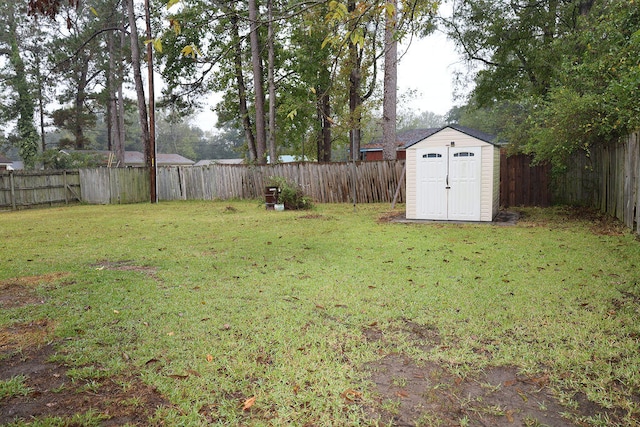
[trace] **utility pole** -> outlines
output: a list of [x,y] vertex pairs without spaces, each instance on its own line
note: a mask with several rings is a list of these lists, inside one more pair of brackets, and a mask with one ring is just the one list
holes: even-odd
[[150,174],[150,198],[152,204],[157,203],[157,184],[156,180],[157,174],[156,149],[155,136],[155,109],[154,84],[153,49],[150,14],[149,0],[145,0],[145,8],[147,43],[148,80],[149,96],[149,157],[147,161]]

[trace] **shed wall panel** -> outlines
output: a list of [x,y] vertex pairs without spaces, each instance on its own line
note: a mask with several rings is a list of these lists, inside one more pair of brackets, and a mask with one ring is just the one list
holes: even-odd
[[406,164],[406,217],[410,219],[415,219],[417,215],[416,194],[416,184],[417,179],[416,170],[417,159],[416,158],[416,150],[414,149],[410,151],[407,151]]

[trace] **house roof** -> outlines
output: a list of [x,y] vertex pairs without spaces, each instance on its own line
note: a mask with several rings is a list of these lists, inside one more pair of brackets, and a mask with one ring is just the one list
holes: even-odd
[[10,165],[14,162],[13,161],[4,156],[5,155],[0,154],[0,165]]
[[[412,145],[422,140],[440,130],[440,128],[423,128],[419,129],[414,129],[398,132],[396,135],[396,143],[397,149],[403,149],[407,146]],[[361,147],[361,151],[381,151],[383,142],[381,137],[379,137],[366,144]]]
[[493,145],[498,145],[496,136],[485,133],[478,130],[455,124],[451,124],[438,129],[437,129],[432,133],[418,140],[413,141],[407,144],[403,147],[404,149],[408,148],[413,145],[414,145],[422,140],[443,130],[449,128],[453,129],[477,139],[489,143]]
[[[158,166],[177,165],[193,165],[195,162],[178,154],[174,154],[156,153],[156,162]],[[141,166],[145,165],[144,154],[138,151],[125,151],[125,164],[128,166]],[[69,150],[65,149],[60,151],[67,152],[73,152],[91,154],[96,154],[104,156],[106,160],[111,152],[106,150]]]
[[195,162],[178,154],[169,154],[157,153],[156,158],[158,165],[168,164],[175,165],[193,165]]
[[198,161],[194,166],[206,166],[214,164],[242,164],[244,163],[244,159],[240,158],[234,158],[230,159],[207,159]]
[[[158,166],[165,165],[193,165],[195,162],[182,156],[178,154],[174,154],[156,153],[156,162]],[[128,165],[144,165],[144,153],[137,151],[125,151],[125,163]]]

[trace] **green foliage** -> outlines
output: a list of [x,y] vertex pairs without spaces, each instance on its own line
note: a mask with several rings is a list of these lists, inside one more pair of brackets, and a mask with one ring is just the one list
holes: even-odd
[[84,168],[91,168],[101,166],[105,164],[105,160],[103,156],[96,154],[90,154],[73,151],[67,151],[56,149],[48,149],[43,152],[40,157],[45,169],[66,170]]
[[3,106],[8,103],[8,107],[3,108],[5,116],[12,119],[17,118],[17,124],[15,132],[11,138],[24,162],[25,168],[32,169],[35,165],[38,150],[39,138],[33,122],[35,106],[28,68],[24,58],[27,54],[21,49],[25,43],[16,22],[20,12],[21,4],[12,2],[2,10],[4,23],[0,31],[0,51],[8,57],[8,72],[9,76],[2,79],[8,81],[9,92],[13,98],[9,97],[9,103],[3,102]]
[[[76,148],[80,149],[89,147],[92,142],[85,134],[86,131],[96,126],[96,115],[92,112],[83,109],[79,110],[75,108],[62,108],[55,110],[52,114],[53,124],[61,131],[74,136],[74,138],[61,138],[59,142],[59,148]],[[76,130],[83,129],[81,133]]]
[[285,209],[290,210],[304,210],[313,208],[313,203],[311,198],[304,195],[304,191],[300,185],[283,177],[270,177],[268,181],[268,186],[276,186],[279,188],[278,203],[284,204]]
[[243,157],[242,147],[244,142],[242,130],[229,126],[224,126],[216,132],[206,133],[194,147],[196,155],[195,159],[216,159],[239,158]]
[[458,24],[451,27],[459,30],[457,40],[469,59],[480,60],[485,66],[476,76],[476,86],[472,94],[470,116],[477,115],[472,109],[488,111],[497,117],[492,119],[495,129],[519,150],[535,154],[539,160],[549,160],[561,166],[571,152],[601,144],[611,144],[640,127],[640,108],[636,100],[640,97],[640,10],[635,2],[606,0],[591,2],[573,1],[557,2],[541,3],[513,2],[509,5],[498,2],[464,2],[457,12]]

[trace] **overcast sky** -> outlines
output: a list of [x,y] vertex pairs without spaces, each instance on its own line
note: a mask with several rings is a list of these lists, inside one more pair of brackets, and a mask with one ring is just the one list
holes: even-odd
[[412,108],[422,111],[429,111],[443,116],[454,106],[453,91],[453,72],[461,67],[460,57],[455,51],[453,42],[449,41],[443,33],[436,32],[426,38],[413,41],[400,61],[398,71],[399,100],[401,94],[410,89],[417,90],[417,95],[409,104]]

